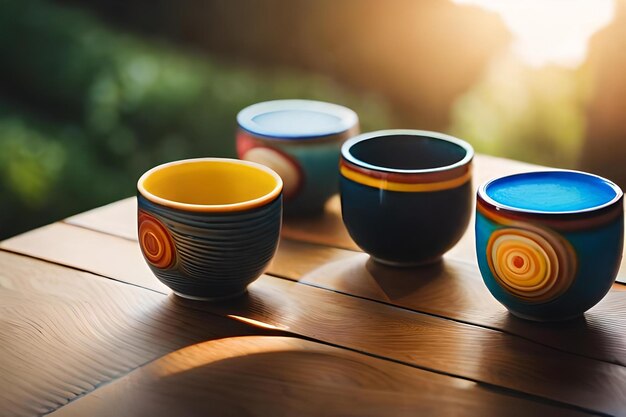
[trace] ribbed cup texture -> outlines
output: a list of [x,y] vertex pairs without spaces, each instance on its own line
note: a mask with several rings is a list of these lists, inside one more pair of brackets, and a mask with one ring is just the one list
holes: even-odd
[[[170,237],[173,248],[173,258],[169,266],[157,265],[147,254],[147,242],[142,239],[140,226],[140,244],[149,266],[160,281],[180,294],[196,297],[219,298],[235,295],[244,291],[247,285],[259,277],[271,260],[277,248],[280,233],[282,210],[282,196],[262,207],[244,211],[219,213],[183,211],[155,204],[138,194],[139,218],[150,216],[162,225]],[[152,244],[151,249],[156,253],[163,246],[169,246],[166,242]]]

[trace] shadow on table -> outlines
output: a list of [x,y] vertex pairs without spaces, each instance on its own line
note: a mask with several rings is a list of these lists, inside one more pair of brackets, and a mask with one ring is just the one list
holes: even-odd
[[527,321],[513,316],[498,302],[491,295],[483,282],[477,266],[471,263],[444,258],[443,262],[418,268],[395,268],[379,264],[371,260],[367,254],[359,253],[351,257],[327,263],[303,276],[298,282],[326,288],[393,305],[462,322],[500,330],[554,348],[622,365],[626,365],[626,337],[620,329],[626,328],[626,314],[620,313],[626,310],[626,292],[610,292],[605,299],[579,319],[553,323],[540,323]]
[[[473,383],[435,374],[336,348],[288,337],[273,337],[253,336],[232,338],[202,343],[184,348],[158,359],[99,389],[97,395],[90,394],[57,411],[55,417],[82,415],[97,416],[120,415],[146,416],[165,415],[204,416],[209,415],[307,415],[316,416],[329,414],[346,416],[459,414],[471,411],[471,415],[502,415],[516,398],[492,393]],[[541,405],[524,401],[524,406],[542,409]]]

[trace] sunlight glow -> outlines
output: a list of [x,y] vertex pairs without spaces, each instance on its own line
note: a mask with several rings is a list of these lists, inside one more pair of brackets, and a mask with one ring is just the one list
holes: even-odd
[[258,327],[273,330],[288,330],[287,326],[283,327],[279,327],[253,319],[240,316],[236,315],[227,315],[227,317]]
[[586,58],[589,39],[597,31],[610,22],[614,14],[615,5],[613,0],[451,0],[457,4],[474,5],[498,13],[514,37],[512,48],[519,57],[527,64],[536,67],[552,64],[573,68],[578,67]]
[[282,352],[286,352],[294,349],[292,339],[287,337],[267,336],[238,336],[202,342],[185,347],[170,353],[147,365],[149,371],[161,378],[180,374],[207,366],[224,360],[248,357],[252,355]]

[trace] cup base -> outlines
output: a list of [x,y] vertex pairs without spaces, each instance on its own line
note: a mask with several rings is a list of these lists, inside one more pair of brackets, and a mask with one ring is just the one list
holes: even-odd
[[510,314],[518,318],[529,321],[547,323],[567,321],[574,320],[578,319],[582,317],[584,313],[577,314],[561,318],[562,317],[554,318],[541,318],[533,316],[529,316],[508,310]]
[[180,293],[176,291],[173,291],[174,294],[179,297],[192,300],[201,301],[215,302],[228,300],[239,297],[247,292],[247,288],[242,291],[232,294],[227,295],[218,297],[206,297],[196,296]]
[[435,258],[431,259],[417,262],[404,262],[390,261],[378,258],[370,255],[371,259],[376,262],[383,265],[392,267],[401,268],[407,268],[425,266],[440,262],[442,260],[442,256]]

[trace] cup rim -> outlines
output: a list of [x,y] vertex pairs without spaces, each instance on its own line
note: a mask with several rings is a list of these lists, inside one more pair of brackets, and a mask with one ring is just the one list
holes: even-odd
[[[304,99],[280,99],[261,102],[250,105],[239,111],[236,118],[240,128],[256,136],[292,141],[317,139],[340,134],[345,132],[351,129],[358,124],[358,115],[352,109],[338,104],[321,101]],[[298,110],[313,111],[332,115],[340,119],[335,129],[322,129],[305,134],[299,133],[294,134],[265,127],[255,122],[254,117],[264,113],[283,111],[288,110]]]
[[[598,175],[576,170],[558,169],[542,170],[525,172],[497,177],[489,180],[480,185],[477,190],[477,198],[492,206],[497,210],[514,213],[522,213],[552,216],[590,213],[596,211],[609,207],[621,200],[623,196],[623,191],[617,184],[603,177]],[[501,203],[491,198],[487,193],[487,188],[495,182],[505,179],[516,177],[521,177],[531,175],[544,174],[546,173],[571,173],[594,178],[604,182],[615,191],[615,197],[604,203],[590,207],[575,210],[555,211],[551,211],[521,208]]]
[[[469,164],[472,160],[474,156],[474,148],[467,142],[458,138],[442,133],[432,131],[409,129],[386,129],[361,134],[349,139],[342,145],[341,154],[344,159],[357,166],[376,171],[400,174],[411,174],[434,173],[451,170]],[[440,167],[421,169],[399,169],[380,166],[364,162],[352,155],[351,148],[358,143],[369,140],[389,136],[399,136],[397,135],[414,136],[419,136],[447,142],[454,144],[465,150],[465,156],[460,160],[452,164],[446,165]]]
[[[260,207],[273,201],[281,194],[283,187],[283,182],[281,178],[275,171],[268,167],[259,163],[231,158],[207,157],[202,158],[193,158],[168,162],[154,167],[144,173],[139,179],[137,183],[137,189],[140,194],[151,202],[164,206],[184,211],[203,212],[229,212],[242,211]],[[145,188],[144,184],[148,177],[157,172],[173,166],[187,164],[200,163],[202,162],[214,162],[248,166],[262,171],[273,177],[276,183],[273,189],[269,192],[257,198],[240,202],[228,204],[194,204],[175,201],[163,198],[151,193]]]

